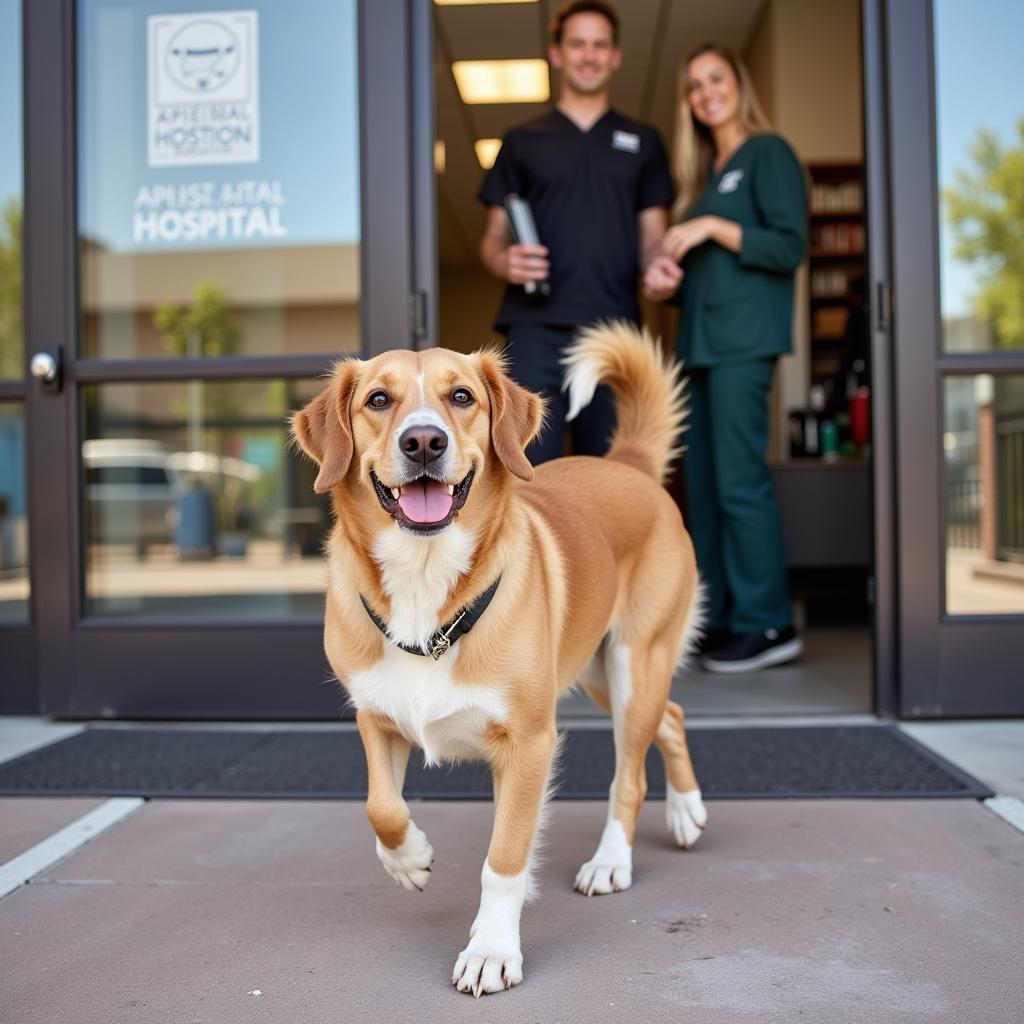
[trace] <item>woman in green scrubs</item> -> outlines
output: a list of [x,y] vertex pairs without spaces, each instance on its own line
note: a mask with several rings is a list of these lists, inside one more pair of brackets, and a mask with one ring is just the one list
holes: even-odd
[[707,616],[701,663],[707,670],[744,673],[791,660],[801,654],[802,642],[793,629],[780,522],[765,454],[768,437],[768,396],[778,356],[791,351],[791,325],[795,272],[805,257],[807,241],[806,174],[788,143],[768,128],[744,65],[726,49],[708,44],[688,58],[681,86],[675,164],[680,191],[673,213],[681,220],[665,234],[662,257],[651,265],[644,282],[647,296],[665,299],[678,290],[680,317],[677,350],[688,371],[690,411],[684,461],[687,489],[687,518],[707,592]]

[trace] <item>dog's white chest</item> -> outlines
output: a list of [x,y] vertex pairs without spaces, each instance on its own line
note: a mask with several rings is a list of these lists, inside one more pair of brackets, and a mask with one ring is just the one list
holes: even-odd
[[421,748],[428,765],[443,761],[479,757],[484,754],[483,742],[488,724],[505,722],[507,709],[501,693],[493,687],[452,682],[450,668],[457,653],[456,648],[436,662],[431,658],[412,655],[389,645],[382,660],[371,669],[353,674],[347,683],[356,708],[369,710],[391,719],[406,738]]

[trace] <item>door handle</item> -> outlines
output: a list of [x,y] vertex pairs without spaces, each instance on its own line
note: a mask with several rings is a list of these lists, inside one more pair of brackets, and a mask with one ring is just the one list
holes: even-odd
[[45,390],[56,392],[60,391],[62,384],[62,349],[60,345],[53,348],[41,350],[34,354],[30,362],[29,370],[32,377],[38,380]]

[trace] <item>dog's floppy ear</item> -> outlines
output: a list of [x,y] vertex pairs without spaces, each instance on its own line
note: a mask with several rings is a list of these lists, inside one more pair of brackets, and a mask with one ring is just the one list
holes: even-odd
[[527,481],[533,479],[533,468],[526,457],[525,448],[541,428],[544,416],[544,399],[516,383],[507,375],[502,358],[493,352],[483,352],[479,354],[481,376],[490,397],[491,413],[490,432],[494,450],[502,464],[518,478]]
[[328,492],[342,480],[348,471],[353,456],[353,440],[351,422],[351,400],[357,376],[358,360],[350,359],[337,365],[327,386],[320,394],[292,417],[291,425],[293,437],[306,454],[321,467],[313,488],[317,494]]

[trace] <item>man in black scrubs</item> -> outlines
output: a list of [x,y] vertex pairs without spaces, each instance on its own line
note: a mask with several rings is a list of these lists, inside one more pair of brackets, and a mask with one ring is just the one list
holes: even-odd
[[[658,253],[674,191],[663,146],[655,129],[622,116],[609,107],[610,78],[621,63],[617,15],[607,3],[582,1],[565,4],[552,19],[549,61],[562,75],[558,102],[553,110],[508,132],[478,195],[490,210],[480,249],[482,261],[490,272],[509,283],[494,327],[507,336],[510,370],[516,381],[548,398],[548,425],[526,453],[534,464],[561,456],[568,404],[561,390],[561,356],[577,329],[607,317],[638,321],[637,280]],[[609,391],[603,385],[573,425],[573,448],[577,454],[604,455],[614,426],[614,412]],[[513,192],[529,201],[542,245],[514,244],[503,202]],[[527,282],[548,280],[551,294],[528,296],[522,286]]]

